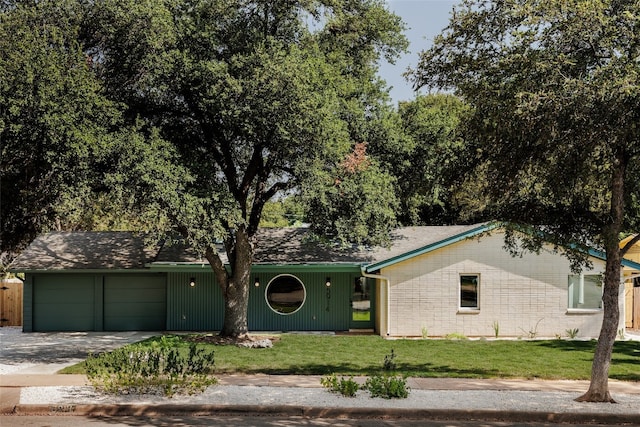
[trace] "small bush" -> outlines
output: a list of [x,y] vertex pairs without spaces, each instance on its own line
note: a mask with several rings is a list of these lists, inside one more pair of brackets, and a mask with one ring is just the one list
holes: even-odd
[[494,337],[497,338],[499,337],[499,333],[500,329],[499,323],[498,321],[494,321],[492,324],[492,327],[494,331]]
[[577,328],[572,328],[574,329],[569,329],[565,330],[566,333],[569,338],[572,339],[576,338],[579,332],[579,329]]
[[339,393],[344,396],[349,397],[355,397],[356,394],[360,387],[353,379],[353,376],[346,379],[342,376],[339,380],[336,375],[334,374],[328,376],[321,379],[321,383],[323,387],[328,388],[332,392]]
[[424,325],[421,329],[421,334],[423,339],[427,339],[428,337],[428,328],[425,326]]
[[398,376],[380,375],[375,375],[368,378],[362,388],[368,390],[372,398],[375,397],[381,397],[386,399],[397,398],[407,398],[409,393],[409,389],[406,384],[406,379]]
[[464,335],[460,333],[454,332],[455,333],[450,333],[445,336],[445,339],[450,340],[467,340],[468,338]]
[[393,349],[392,348],[390,354],[386,355],[385,355],[383,363],[383,370],[388,372],[393,371],[395,371],[397,367],[395,360],[396,356]]
[[160,393],[170,397],[176,394],[193,394],[204,391],[207,386],[215,384],[216,380],[211,376],[214,364],[214,354],[212,350],[207,351],[196,344],[191,344],[187,350],[177,347],[178,337],[163,337],[158,341],[143,345],[139,344],[129,345],[104,354],[96,355],[90,354],[86,361],[86,375],[94,387],[106,393],[113,394],[135,394]]

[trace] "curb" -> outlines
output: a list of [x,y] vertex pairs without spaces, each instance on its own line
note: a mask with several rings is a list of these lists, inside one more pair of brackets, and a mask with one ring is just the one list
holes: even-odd
[[640,414],[580,413],[569,413],[522,411],[483,410],[431,409],[374,408],[333,408],[285,405],[264,406],[260,405],[184,405],[166,404],[146,405],[124,404],[75,405],[71,404],[59,405],[19,404],[14,407],[12,414],[19,415],[124,416],[169,416],[246,415],[293,416],[312,418],[384,419],[458,420],[557,423],[616,425],[629,424],[640,424]]

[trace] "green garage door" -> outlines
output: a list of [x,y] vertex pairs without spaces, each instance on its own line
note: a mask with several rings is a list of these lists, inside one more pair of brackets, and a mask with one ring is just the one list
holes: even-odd
[[54,275],[39,275],[34,277],[33,290],[33,331],[89,331],[94,330],[94,275],[76,275],[56,274]]
[[105,275],[104,290],[104,329],[108,331],[127,331],[136,330],[159,331],[166,329],[166,279],[164,275],[144,275]]

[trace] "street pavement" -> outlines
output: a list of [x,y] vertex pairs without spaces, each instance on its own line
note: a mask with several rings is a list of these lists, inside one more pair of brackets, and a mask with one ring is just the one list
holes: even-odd
[[588,381],[575,381],[444,379],[408,378],[407,383],[411,390],[408,399],[391,399],[371,398],[366,391],[359,391],[354,399],[331,393],[320,386],[320,376],[272,375],[227,375],[218,377],[219,383],[199,395],[167,397],[146,395],[106,396],[96,392],[83,375],[61,375],[54,373],[62,367],[82,360],[88,351],[103,351],[143,339],[152,334],[130,333],[88,333],[24,334],[0,327],[0,413],[28,415],[42,414],[55,415],[109,416],[266,415],[311,418],[462,420],[587,424],[640,425],[640,382],[610,381],[610,390],[618,404],[579,403],[573,400],[588,389]]

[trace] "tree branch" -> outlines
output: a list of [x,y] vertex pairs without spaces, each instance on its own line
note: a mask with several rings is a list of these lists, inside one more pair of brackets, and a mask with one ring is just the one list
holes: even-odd
[[620,256],[623,257],[636,243],[640,242],[640,233],[638,233],[628,242],[624,245],[624,246],[620,251]]
[[[256,198],[254,199],[247,229],[248,234],[250,237],[254,236],[257,231],[260,221],[263,208],[266,203],[280,191],[284,190],[290,187],[290,184],[286,182],[277,182],[268,189],[260,191],[256,190]],[[260,183],[256,184],[260,186]]]
[[248,164],[241,184],[240,189],[243,195],[248,195],[249,189],[255,177],[259,174],[264,170],[264,163],[262,153],[262,145],[260,144],[255,146],[249,164]]
[[205,252],[205,256],[212,268],[217,281],[224,295],[226,295],[226,292],[229,281],[229,276],[223,262],[220,258],[218,253],[211,247],[208,247]]

